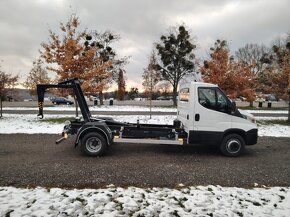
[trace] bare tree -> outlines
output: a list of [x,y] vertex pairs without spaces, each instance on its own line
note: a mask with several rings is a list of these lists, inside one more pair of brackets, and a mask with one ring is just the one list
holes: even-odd
[[149,95],[147,94],[151,95],[153,91],[155,86],[161,79],[161,74],[159,70],[157,70],[157,59],[155,51],[153,50],[149,58],[149,63],[147,67],[147,68],[144,69],[142,76],[143,80],[142,84],[144,88],[146,94]]
[[1,72],[1,67],[0,70],[0,106],[1,110],[0,114],[0,118],[2,118],[3,114],[2,113],[2,106],[3,108],[2,102],[6,96],[8,87],[9,88],[11,88],[15,86],[18,80],[19,76],[13,76],[10,74],[6,73],[2,71]]
[[145,90],[145,94],[150,96],[150,118],[152,117],[151,113],[152,107],[152,100],[153,90],[158,81],[160,81],[161,77],[161,73],[160,72],[157,68],[157,60],[155,52],[153,50],[149,58],[149,63],[146,69],[144,69],[143,76],[142,74],[143,80],[142,84]]
[[239,50],[235,52],[236,60],[246,65],[247,66],[255,66],[251,68],[254,75],[258,75],[262,72],[264,68],[263,66],[267,63],[266,58],[268,57],[269,49],[263,45],[253,44],[247,44],[243,47],[238,49]]
[[46,69],[43,64],[44,64],[42,60],[41,59],[37,59],[37,60],[33,62],[33,66],[27,77],[25,83],[24,81],[24,85],[28,90],[29,88],[30,93],[34,95],[36,94],[36,85],[39,84],[47,83],[51,83],[51,79],[48,76],[47,70]]

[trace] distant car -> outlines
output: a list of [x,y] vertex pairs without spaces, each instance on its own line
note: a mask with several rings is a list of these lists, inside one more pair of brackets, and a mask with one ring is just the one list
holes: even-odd
[[23,101],[25,102],[32,101],[34,100],[32,99],[24,99]]
[[278,98],[273,94],[268,94],[266,95],[265,96],[265,100],[268,101],[278,101]]
[[58,97],[54,98],[51,100],[53,104],[58,105],[62,104],[67,105],[72,105],[73,103],[73,102],[65,98],[61,97]]
[[236,99],[236,101],[246,101],[247,99],[247,98],[242,96],[238,96]]
[[158,100],[173,100],[173,97],[171,96],[161,96],[156,99]]

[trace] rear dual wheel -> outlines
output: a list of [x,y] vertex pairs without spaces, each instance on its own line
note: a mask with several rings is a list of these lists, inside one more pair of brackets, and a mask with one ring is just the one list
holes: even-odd
[[103,154],[107,147],[107,142],[105,138],[100,134],[96,132],[91,132],[84,135],[81,140],[81,146],[82,150],[86,155],[91,156],[99,156]]
[[224,137],[222,142],[220,146],[220,149],[223,154],[227,156],[234,157],[241,155],[244,152],[245,148],[245,141],[243,137],[237,134],[229,134]]

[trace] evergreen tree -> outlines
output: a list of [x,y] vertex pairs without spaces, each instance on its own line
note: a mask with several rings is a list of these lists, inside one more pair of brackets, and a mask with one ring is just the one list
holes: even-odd
[[157,63],[158,68],[157,69],[161,71],[162,78],[170,82],[173,88],[173,95],[174,105],[177,106],[176,96],[177,98],[177,88],[180,81],[185,75],[192,74],[194,73],[195,64],[194,63],[195,56],[193,52],[197,45],[194,45],[189,32],[184,25],[180,25],[180,26],[173,29],[166,34],[161,36],[161,42],[156,44],[156,48],[158,52],[159,57],[158,64]]

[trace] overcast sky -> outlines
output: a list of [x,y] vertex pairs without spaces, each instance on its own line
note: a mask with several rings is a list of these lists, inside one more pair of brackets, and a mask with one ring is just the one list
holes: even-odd
[[59,32],[59,22],[66,22],[69,16],[73,13],[77,14],[81,22],[80,28],[99,31],[110,30],[120,35],[122,39],[114,45],[119,56],[131,56],[130,61],[126,68],[127,85],[141,87],[143,70],[148,62],[148,57],[153,47],[153,43],[159,41],[160,35],[166,33],[169,26],[184,23],[190,28],[192,36],[196,38],[198,49],[196,53],[198,57],[206,57],[207,51],[217,38],[226,39],[229,43],[232,52],[248,43],[261,43],[268,45],[276,38],[285,34],[290,31],[290,0],[213,0],[98,0],[93,1],[85,0],[0,0],[0,63],[3,71],[20,75],[23,82],[30,71],[34,59],[38,57],[41,42],[48,41],[48,29]]

